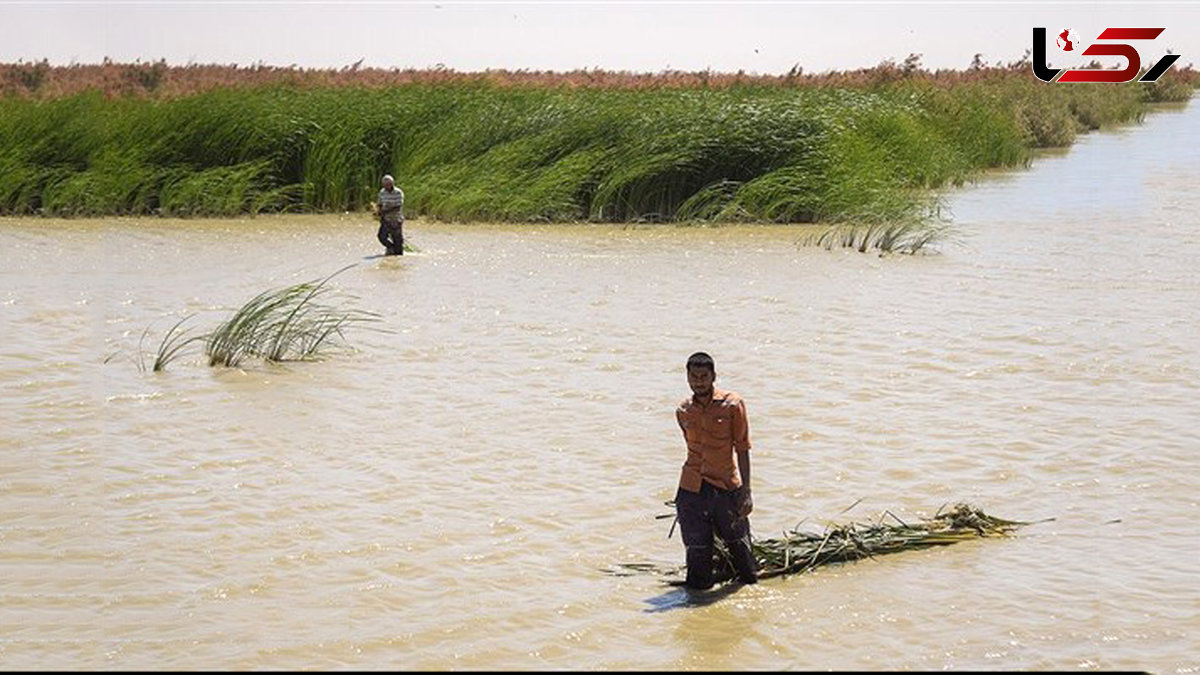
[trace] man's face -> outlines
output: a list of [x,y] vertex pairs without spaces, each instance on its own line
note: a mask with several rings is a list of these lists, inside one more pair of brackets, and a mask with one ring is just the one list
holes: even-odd
[[688,367],[687,372],[689,386],[693,392],[693,394],[702,398],[712,395],[715,378],[715,372],[705,367]]
[[384,180],[382,184],[384,188],[389,191],[393,190],[394,182],[391,180]]

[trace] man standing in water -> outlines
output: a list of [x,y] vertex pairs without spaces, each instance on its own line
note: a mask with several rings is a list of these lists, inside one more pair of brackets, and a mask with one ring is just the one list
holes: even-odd
[[732,557],[739,581],[750,585],[757,582],[757,564],[751,549],[748,516],[753,509],[750,487],[749,435],[745,404],[735,392],[715,389],[715,367],[712,357],[702,351],[689,356],[686,367],[688,383],[694,395],[682,401],[675,413],[687,445],[687,454],[675,500],[679,525],[686,549],[687,587],[697,589],[709,589],[713,584],[714,527],[726,545]]
[[389,174],[382,177],[382,188],[379,192],[378,201],[378,213],[380,220],[380,226],[376,237],[384,245],[388,255],[403,255],[404,246],[402,229],[404,221],[403,210],[404,195],[402,190],[395,186],[393,177]]

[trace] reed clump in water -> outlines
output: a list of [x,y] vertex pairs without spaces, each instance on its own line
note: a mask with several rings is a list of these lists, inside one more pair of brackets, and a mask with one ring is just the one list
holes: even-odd
[[886,253],[916,254],[931,244],[954,239],[956,233],[948,223],[907,219],[900,221],[889,221],[833,225],[801,237],[801,244],[820,246],[828,250],[838,247],[851,248],[861,253],[871,249]]
[[[959,503],[947,510],[942,509],[930,519],[907,523],[886,510],[875,522],[829,525],[820,533],[799,530],[799,525],[779,538],[757,539],[752,540],[752,550],[758,562],[760,579],[806,572],[828,564],[850,562],[880,555],[947,545],[975,538],[1006,536],[1020,527],[1032,523],[997,518],[967,504]],[[667,567],[645,563],[624,563],[609,572],[615,574],[650,573],[671,576],[681,575],[685,568]],[[729,581],[737,576],[730,558],[717,536],[714,557],[714,577],[718,582]],[[667,581],[672,585],[682,585],[682,580]]]
[[[200,333],[182,327],[194,315],[188,315],[171,326],[158,343],[152,363],[147,367],[147,352],[144,346],[152,328],[147,326],[138,342],[136,356],[130,357],[140,372],[162,372],[193,345],[201,344],[209,366],[239,366],[246,358],[257,357],[272,362],[315,359],[330,349],[345,345],[345,331],[352,326],[364,327],[381,319],[377,313],[331,305],[323,300],[332,289],[328,284],[331,279],[354,265],[350,265],[326,277],[263,292],[253,298],[210,332]],[[123,353],[117,351],[104,359],[107,364]]]
[[325,304],[322,300],[331,289],[327,282],[348,267],[322,279],[301,283],[263,292],[250,300],[206,337],[204,351],[210,366],[237,366],[249,357],[259,357],[271,362],[312,359],[325,349],[344,342],[344,331],[349,327],[379,321],[379,314],[355,309],[344,309]]

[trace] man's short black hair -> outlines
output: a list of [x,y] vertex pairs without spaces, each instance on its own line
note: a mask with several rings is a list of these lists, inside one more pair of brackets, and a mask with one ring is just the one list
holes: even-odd
[[699,368],[706,368],[715,374],[715,367],[714,362],[711,356],[704,352],[696,352],[689,357],[687,363],[687,368],[690,369],[694,367]]

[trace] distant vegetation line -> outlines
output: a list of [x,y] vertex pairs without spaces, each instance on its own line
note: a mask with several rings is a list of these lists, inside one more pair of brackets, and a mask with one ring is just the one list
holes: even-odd
[[1035,80],[1025,62],[930,73],[913,59],[846,72],[770,76],[704,72],[641,74],[602,71],[461,73],[445,70],[317,70],[222,66],[169,67],[162,63],[54,67],[40,63],[0,64],[0,213],[8,215],[229,215],[266,212],[363,210],[375,196],[380,175],[391,172],[406,191],[408,214],[463,221],[630,221],[905,222],[926,220],[936,204],[933,188],[961,183],[986,168],[1021,165],[1035,148],[1069,145],[1081,131],[1139,120],[1152,102],[1188,100],[1200,79],[1193,69],[1172,70],[1156,84],[1052,85]]

